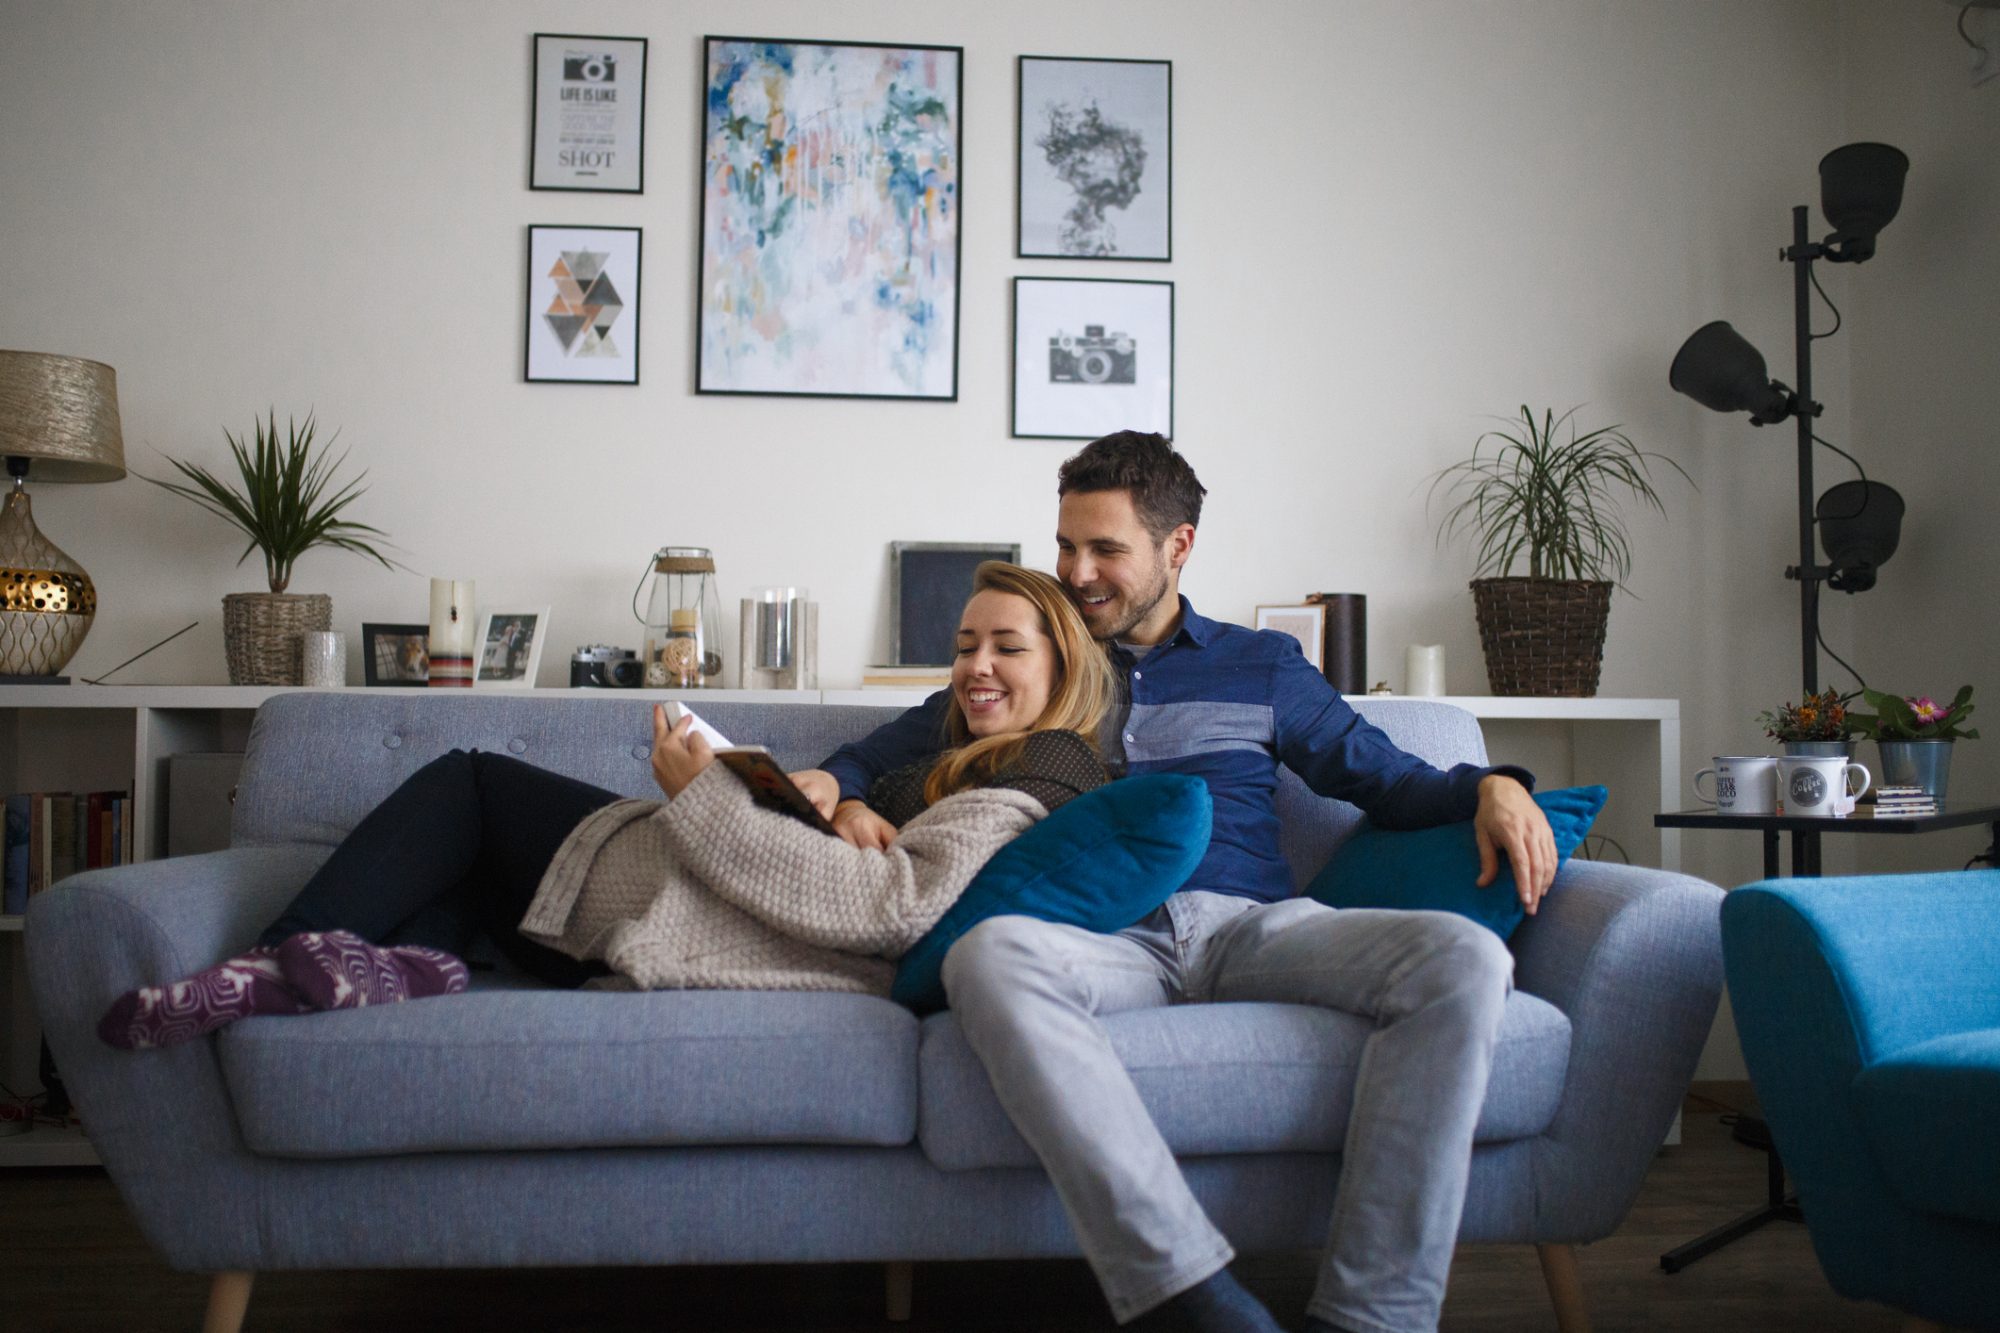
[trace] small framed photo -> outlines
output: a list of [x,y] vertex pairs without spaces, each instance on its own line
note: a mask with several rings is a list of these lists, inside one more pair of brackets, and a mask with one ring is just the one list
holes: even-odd
[[1012,435],[1017,438],[1092,439],[1123,429],[1173,436],[1174,286],[1170,281],[1022,278],[1014,279],[1014,347]]
[[482,613],[478,636],[478,664],[474,688],[527,689],[534,687],[547,633],[550,607],[543,607],[526,610],[495,610]]
[[1298,641],[1306,659],[1315,669],[1324,671],[1324,650],[1326,605],[1322,603],[1298,605],[1259,605],[1255,613],[1255,629],[1272,630],[1288,635]]
[[364,686],[423,686],[428,684],[428,624],[363,623]]
[[643,192],[643,143],[647,39],[536,33],[534,40],[533,115],[530,188],[539,190]]
[[1017,139],[1018,155],[1017,252],[1023,258],[1099,258],[1165,261],[1171,259],[1171,61],[1023,56],[1019,58]]
[[529,226],[524,377],[531,382],[639,384],[641,228],[632,227]]

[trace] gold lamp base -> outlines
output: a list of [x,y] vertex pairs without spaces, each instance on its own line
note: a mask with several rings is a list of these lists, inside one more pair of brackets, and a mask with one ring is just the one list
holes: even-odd
[[81,646],[94,620],[97,596],[89,577],[71,558],[42,534],[33,521],[30,500],[19,477],[0,507],[0,683],[67,683],[59,673]]

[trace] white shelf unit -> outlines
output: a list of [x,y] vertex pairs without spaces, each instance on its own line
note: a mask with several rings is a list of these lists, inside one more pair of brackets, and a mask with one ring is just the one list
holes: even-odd
[[[0,792],[130,789],[134,804],[135,861],[165,855],[167,760],[176,753],[244,750],[255,709],[286,686],[0,686]],[[1494,761],[1518,763],[1536,772],[1543,787],[1603,781],[1614,794],[1596,827],[1621,842],[1635,862],[1679,869],[1679,832],[1651,828],[1651,814],[1677,806],[1681,790],[1679,702],[1671,699],[1561,699],[1452,696],[1439,701],[1465,708],[1481,719]],[[28,997],[21,917],[0,916],[0,1081],[19,1091],[38,1090],[39,1029]],[[661,700],[910,706],[929,696],[930,690],[873,688],[782,691],[550,689],[529,692],[533,698],[584,699],[603,707]],[[0,1166],[93,1164],[96,1157],[79,1131],[39,1129],[0,1140]],[[398,688],[382,692],[435,697],[425,688]]]

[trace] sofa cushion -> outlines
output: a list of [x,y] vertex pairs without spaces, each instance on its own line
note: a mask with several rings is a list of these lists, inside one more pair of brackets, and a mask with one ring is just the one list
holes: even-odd
[[879,997],[852,994],[688,991],[637,993],[486,988],[462,995],[324,1014],[247,1020],[222,1031],[217,1046],[244,1140],[254,1153],[292,1157],[355,1157],[405,1153],[624,1146],[792,1143],[891,1146],[908,1144],[914,1135],[917,1020]]
[[997,852],[943,917],[899,960],[892,997],[922,1014],[938,1010],[947,1004],[940,972],[947,952],[960,936],[990,916],[1022,915],[1099,932],[1119,931],[1146,917],[1184,883],[1208,850],[1212,818],[1212,802],[1205,781],[1190,775],[1159,773],[1117,780],[1074,798]]
[[[1509,860],[1501,853],[1499,875],[1488,887],[1477,887],[1481,859],[1471,820],[1416,830],[1389,830],[1366,825],[1338,848],[1307,889],[1306,895],[1335,908],[1384,908],[1449,911],[1480,922],[1506,940],[1524,918]],[[1561,866],[1581,843],[1609,795],[1603,786],[1584,786],[1537,793],[1532,797],[1548,818]]]
[[[1261,1003],[1212,1003],[1126,1011],[1105,1016],[1101,1023],[1170,1148],[1178,1155],[1340,1151],[1346,1131],[1357,1063],[1373,1024],[1357,1016],[1307,1006]],[[947,1170],[1034,1166],[1038,1159],[1013,1128],[950,1011],[924,1020],[919,1059],[919,1142],[932,1162]],[[1527,1138],[1547,1128],[1561,1099],[1569,1052],[1570,1024],[1560,1009],[1518,990],[1507,1000],[1489,1089],[1475,1135],[1480,1143]]]
[[1983,1029],[1932,1038],[1863,1070],[1853,1083],[1854,1106],[1875,1159],[1895,1193],[1914,1211],[2000,1225],[2000,1106],[2000,1029]]

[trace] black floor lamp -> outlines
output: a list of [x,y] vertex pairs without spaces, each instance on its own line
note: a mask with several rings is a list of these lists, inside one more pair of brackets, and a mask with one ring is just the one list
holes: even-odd
[[[1814,504],[1812,420],[1824,410],[1811,397],[1811,341],[1828,335],[1810,332],[1810,304],[1814,260],[1857,264],[1874,256],[1876,234],[1898,214],[1909,159],[1899,150],[1880,143],[1855,143],[1834,150],[1820,161],[1821,209],[1835,230],[1821,242],[1810,241],[1808,205],[1793,208],[1793,242],[1780,256],[1794,267],[1797,391],[1768,376],[1764,357],[1725,321],[1714,321],[1691,334],[1675,356],[1670,372],[1670,386],[1713,410],[1728,413],[1748,411],[1754,426],[1774,425],[1789,417],[1797,418],[1798,522],[1799,562],[1785,573],[1800,582],[1800,626],[1804,692],[1817,692],[1818,595],[1822,581],[1850,594],[1873,586],[1876,569],[1896,548],[1904,506],[1894,489],[1865,479],[1833,487]],[[1829,560],[1823,565],[1815,560],[1814,523]]]

